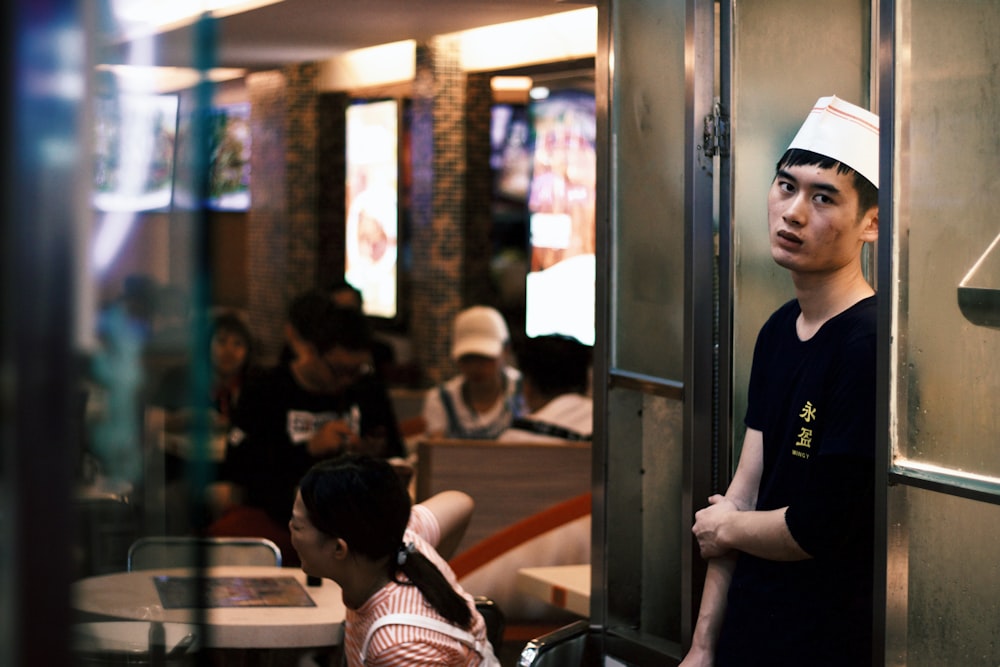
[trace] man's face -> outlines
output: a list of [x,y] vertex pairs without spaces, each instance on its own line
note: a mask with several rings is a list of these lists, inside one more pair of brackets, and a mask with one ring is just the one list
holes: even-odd
[[311,344],[304,344],[305,350],[300,351],[297,361],[300,373],[314,390],[330,394],[339,394],[356,381],[371,371],[371,360],[368,350],[353,350],[336,346],[319,355]]
[[816,166],[801,165],[780,168],[768,193],[769,236],[772,258],[781,266],[799,274],[831,274],[857,263],[860,269],[860,251],[864,242],[874,242],[877,238],[877,206],[865,212],[859,212],[858,195],[852,174],[839,174],[836,169],[823,169]]

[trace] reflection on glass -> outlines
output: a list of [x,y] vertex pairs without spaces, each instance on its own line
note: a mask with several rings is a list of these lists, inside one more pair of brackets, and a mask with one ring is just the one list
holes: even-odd
[[963,314],[971,323],[1000,329],[1000,237],[998,235],[961,281],[958,288],[958,301]]
[[623,370],[676,381],[683,378],[685,171],[685,105],[684,56],[686,3],[673,0],[671,2],[614,5],[614,90],[629,91],[628,95],[613,96],[611,113],[613,218],[616,229],[611,244],[613,311],[609,314],[614,324],[613,365]]
[[905,515],[896,518],[909,528],[907,607],[908,643],[906,664],[910,667],[936,667],[942,665],[975,665],[990,666],[1000,664],[1000,646],[996,641],[997,620],[1000,616],[996,591],[1000,590],[1000,570],[995,557],[1000,551],[1000,533],[994,529],[1000,519],[1000,507],[984,503],[952,497],[933,492],[896,486],[890,492],[905,494]]
[[95,101],[94,182],[94,205],[100,211],[138,211],[164,209],[170,206],[174,175],[173,171],[178,119],[178,97],[174,95],[134,94],[124,93],[116,95],[99,97]]
[[246,102],[221,106],[212,110],[209,129],[210,141],[208,207],[218,210],[248,210],[250,206],[250,157],[251,147],[250,124],[250,104]]
[[989,324],[995,317],[987,301],[963,302],[962,292],[996,289],[995,252],[988,252],[1000,228],[992,198],[982,195],[997,190],[997,151],[983,148],[995,139],[1000,118],[1000,99],[982,92],[996,88],[996,25],[1000,24],[1000,7],[994,3],[961,2],[944,5],[928,0],[910,2],[912,13],[900,32],[908,59],[900,60],[896,101],[898,112],[896,174],[899,195],[894,231],[899,291],[896,388],[903,409],[898,413],[897,456],[962,471],[1000,477],[1000,458],[996,454],[996,434],[1000,429],[995,406],[1000,390],[1000,332]]

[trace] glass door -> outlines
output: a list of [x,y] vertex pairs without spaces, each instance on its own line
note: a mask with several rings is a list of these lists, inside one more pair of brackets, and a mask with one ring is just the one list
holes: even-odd
[[993,203],[1000,163],[1000,103],[996,95],[1000,65],[1000,5],[972,0],[944,3],[929,0],[906,0],[884,4],[881,24],[883,51],[893,56],[882,63],[881,117],[892,121],[883,125],[883,183],[889,170],[893,190],[882,192],[883,221],[879,262],[884,286],[892,288],[892,298],[883,301],[885,329],[882,396],[886,396],[883,459],[888,469],[884,498],[886,517],[887,665],[1000,665],[996,630],[1000,617],[1000,572],[996,557],[1000,550],[1000,457],[996,452],[1000,387],[1000,247],[997,243],[1000,226]]
[[[696,299],[694,293],[711,294],[714,262],[711,175],[713,160],[698,150],[705,115],[711,112],[714,87],[714,14],[712,1],[670,1],[657,3],[609,3],[598,62],[608,66],[599,76],[598,101],[609,99],[598,162],[604,188],[598,194],[598,353],[595,365],[595,492],[591,623],[604,626],[608,655],[631,664],[668,664],[680,655],[684,625],[690,623],[691,605],[688,570],[692,565],[689,522],[691,498],[708,495],[704,472],[711,458],[712,299]],[[697,473],[702,479],[698,488],[689,486]]]
[[[602,167],[609,186],[599,198],[599,248],[605,240],[598,276],[599,359],[595,372],[596,440],[595,480],[603,481],[603,497],[595,501],[591,624],[603,626],[606,655],[629,664],[667,664],[683,655],[696,618],[705,566],[689,533],[693,516],[710,494],[726,488],[738,450],[753,341],[765,317],[793,294],[790,281],[769,257],[766,229],[766,196],[775,164],[817,97],[834,94],[864,106],[871,104],[871,5],[846,0],[815,6],[794,1],[748,0],[735,2],[611,3],[606,34],[608,115]],[[810,34],[809,50],[803,50],[802,34]]]
[[83,74],[77,45],[80,3],[65,0],[43,3],[7,2],[0,11],[5,25],[3,83],[6,91],[0,120],[4,149],[2,176],[4,213],[0,221],[0,328],[2,424],[0,431],[0,618],[0,664],[60,665],[69,662],[66,604],[56,592],[68,589],[72,552],[67,543],[75,525],[67,511],[73,471],[64,446],[76,434],[77,396],[71,391],[77,360],[74,354],[74,277],[77,196],[76,173],[85,156],[77,143],[76,128],[81,119],[79,83]]

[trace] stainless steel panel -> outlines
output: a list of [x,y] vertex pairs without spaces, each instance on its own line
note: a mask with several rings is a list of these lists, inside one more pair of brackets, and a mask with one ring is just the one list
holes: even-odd
[[612,3],[613,21],[616,39],[614,51],[615,95],[612,102],[613,282],[613,365],[625,370],[678,381],[682,377],[684,342],[683,328],[685,209],[685,78],[684,61],[686,3],[682,0]]

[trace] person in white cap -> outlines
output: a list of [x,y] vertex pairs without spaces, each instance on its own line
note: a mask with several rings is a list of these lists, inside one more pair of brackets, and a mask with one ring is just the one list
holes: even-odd
[[736,472],[725,494],[709,497],[709,505],[696,513],[693,529],[702,556],[709,561],[698,619],[684,666],[855,666],[872,664],[876,313],[875,293],[862,274],[861,251],[864,243],[878,240],[878,116],[835,97],[821,97],[778,164],[768,196],[768,225],[772,258],[791,273],[796,297],[774,312],[758,334],[749,384],[746,432]]
[[494,439],[510,426],[514,418],[521,416],[520,395],[521,373],[506,362],[510,351],[509,331],[503,316],[496,309],[486,306],[474,306],[460,312],[454,320],[451,355],[461,373],[427,392],[422,415],[425,421],[425,435],[432,437],[483,439]]

